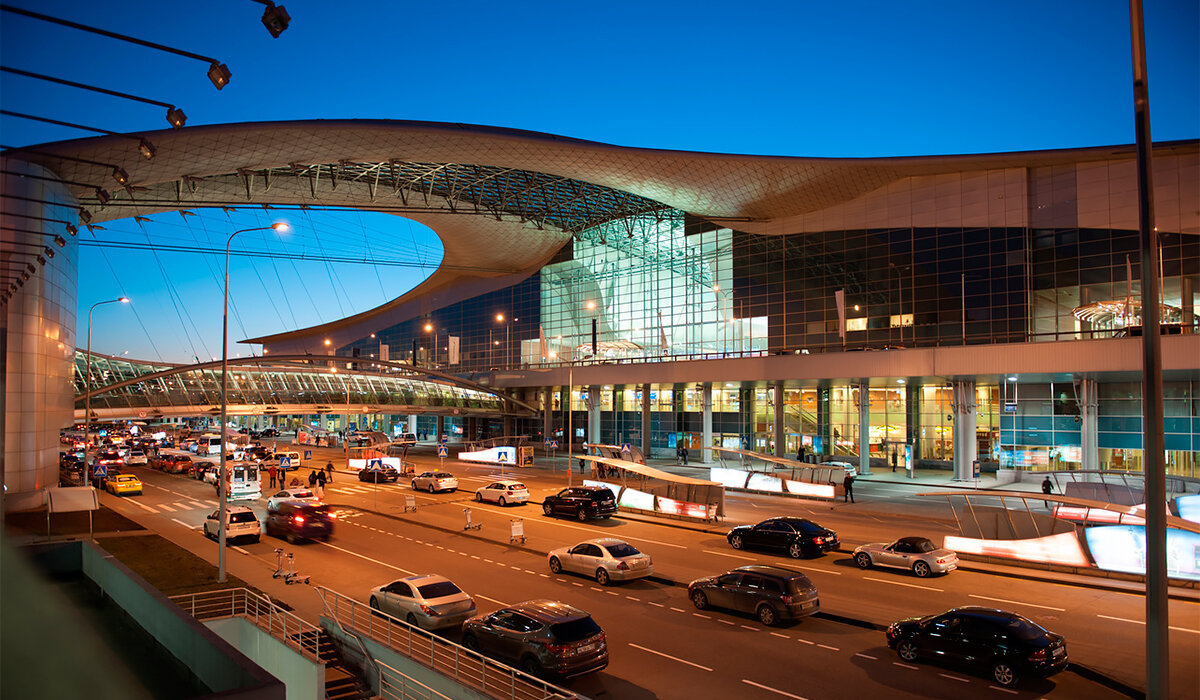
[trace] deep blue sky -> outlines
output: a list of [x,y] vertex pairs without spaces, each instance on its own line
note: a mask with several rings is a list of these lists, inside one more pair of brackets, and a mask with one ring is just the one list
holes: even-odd
[[[203,63],[0,12],[0,63],[173,103],[186,110],[189,125],[250,121],[325,118],[419,119],[516,127],[629,146],[777,155],[852,157],[989,152],[1119,144],[1133,141],[1128,3],[1121,0],[1005,2],[711,3],[429,3],[285,1],[293,25],[277,40],[258,23],[263,6],[244,0],[193,3],[12,0],[11,4],[218,58],[231,67],[232,82],[220,93],[207,81]],[[282,243],[245,233],[247,247],[278,246],[356,256],[381,256],[402,266],[336,265],[237,259],[232,273],[233,339],[324,322],[383,303],[419,282],[440,256],[440,246],[421,226],[386,215],[313,214],[293,221],[298,231]],[[85,247],[81,255],[79,343],[83,345],[88,305],[126,293],[134,308],[101,307],[93,329],[94,350],[178,362],[220,354],[220,258]],[[1144,0],[1154,140],[1200,137],[1200,20],[1195,0]],[[166,126],[163,109],[0,74],[3,108],[119,131],[157,130]],[[105,240],[175,239],[222,247],[228,230],[270,223],[263,213],[212,213],[112,223],[96,235]],[[87,133],[5,117],[0,118],[0,142],[12,146],[80,137]]]

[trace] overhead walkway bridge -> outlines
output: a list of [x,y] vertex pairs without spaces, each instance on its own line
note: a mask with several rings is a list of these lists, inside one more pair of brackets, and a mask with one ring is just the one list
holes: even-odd
[[[266,416],[330,413],[345,414],[424,414],[474,417],[533,416],[536,408],[492,389],[444,372],[396,362],[374,360],[363,362],[338,356],[275,355],[228,360],[228,415]],[[90,407],[93,420],[213,415],[221,413],[221,361],[185,365],[134,360],[91,353]],[[88,395],[88,353],[75,351],[75,419],[82,422]]]

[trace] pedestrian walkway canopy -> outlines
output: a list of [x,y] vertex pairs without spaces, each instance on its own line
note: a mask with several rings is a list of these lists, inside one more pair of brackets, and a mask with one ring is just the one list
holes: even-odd
[[[229,415],[372,414],[436,414],[473,416],[534,415],[535,408],[494,390],[449,374],[399,363],[372,360],[366,364],[327,356],[297,355],[229,359],[228,390]],[[221,412],[221,361],[185,365],[126,359],[92,353],[90,404],[93,418],[114,419],[205,415]],[[88,393],[88,354],[77,350],[75,360],[76,419],[82,420]]]
[[[636,489],[643,493],[706,506],[715,506],[717,515],[724,515],[724,486],[716,482],[669,473],[643,464],[625,460],[585,455],[572,455],[572,457],[618,471],[622,488],[635,488],[629,484],[631,474],[636,478]],[[642,510],[655,510],[651,507]]]

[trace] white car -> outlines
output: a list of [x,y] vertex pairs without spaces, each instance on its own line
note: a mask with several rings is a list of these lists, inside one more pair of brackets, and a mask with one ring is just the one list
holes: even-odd
[[566,570],[592,577],[601,585],[606,585],[612,581],[625,581],[653,575],[653,563],[651,557],[641,552],[632,546],[620,540],[611,538],[599,538],[585,541],[569,548],[565,547],[551,551],[548,555],[548,564],[551,571],[556,574]]
[[429,574],[402,578],[371,590],[368,603],[372,609],[384,612],[427,630],[459,626],[465,620],[475,615],[476,605],[473,599],[445,577]]
[[502,506],[527,503],[529,499],[529,491],[523,483],[513,480],[498,480],[477,489],[475,493],[475,501],[480,502],[495,502]]
[[131,465],[146,465],[149,463],[144,451],[138,450],[131,450],[126,457],[126,464]]
[[426,490],[431,493],[438,491],[454,491],[458,489],[458,481],[452,474],[445,472],[438,472],[428,471],[420,474],[413,478],[411,484],[413,490]]
[[854,552],[854,561],[859,567],[865,569],[875,565],[910,570],[918,577],[923,578],[935,574],[945,574],[957,568],[958,558],[955,551],[938,547],[926,537],[903,537],[891,543],[872,543],[857,547]]
[[858,474],[857,467],[848,462],[842,461],[828,461],[815,465],[819,468],[842,469],[846,471],[851,477],[857,478]]
[[[253,511],[249,508],[244,506],[232,506],[227,508],[226,537],[227,542],[240,538],[246,538],[253,542],[258,542],[261,537],[262,528],[260,523]],[[219,538],[219,509],[210,514],[204,522],[204,534],[215,540]]]
[[320,498],[311,490],[306,487],[304,488],[291,488],[282,490],[274,494],[268,498],[267,507],[268,511],[273,511],[277,508],[279,504],[286,502],[295,502],[316,504],[320,504]]

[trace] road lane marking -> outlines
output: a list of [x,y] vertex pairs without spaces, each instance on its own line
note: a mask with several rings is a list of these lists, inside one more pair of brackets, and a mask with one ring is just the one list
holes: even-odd
[[917,666],[906,664],[899,662],[892,662],[894,665],[912,670],[920,670]]
[[1049,606],[1005,599],[978,595],[974,594],[968,594],[968,597],[1011,604],[1022,605],[1056,611],[1065,612],[1066,609],[1057,607]]
[[776,632],[770,632],[771,635],[786,639],[790,639],[791,638],[787,635]]
[[751,631],[755,631],[756,632],[760,630],[757,628],[745,625],[740,625],[741,628]]
[[701,614],[702,613],[697,613],[693,612],[692,614],[697,617],[699,617],[705,619],[714,619],[710,616]]
[[620,596],[620,594],[616,592],[610,591],[605,591],[606,594],[614,596]]
[[317,542],[320,546],[328,547],[377,564],[389,568],[396,570],[411,576],[418,575],[413,572],[366,556],[353,551],[324,542]]
[[648,648],[632,643],[627,643],[632,647],[659,656],[669,659],[697,668],[707,671],[712,672],[714,669],[698,664]]
[[179,520],[174,518],[171,519],[171,520],[187,528],[191,529],[195,529],[199,526],[190,525]]
[[243,548],[239,546],[233,546],[229,548],[242,553],[246,555],[250,555],[251,553]]
[[933,591],[938,592],[944,592],[944,589],[900,582],[870,577],[864,577],[864,580],[867,580],[906,587]]
[[631,600],[636,602],[640,602],[642,601],[638,598],[631,596],[625,595],[626,599]]
[[590,589],[597,592],[601,592],[604,590],[600,588],[595,586],[591,586]]
[[579,587],[583,587],[583,584],[576,582],[571,582],[572,585]]
[[[639,537],[634,536],[622,533],[618,533],[621,539],[641,541],[668,547],[683,549],[687,549],[687,546]],[[548,519],[529,521],[550,525],[583,531],[595,534],[596,530]],[[510,517],[511,513],[490,508],[480,507],[477,503],[472,509]]]
[[131,503],[148,511],[152,513],[158,514],[159,512],[157,509],[151,506],[143,504],[136,500],[129,500],[128,503]]
[[748,561],[758,561],[755,558],[742,555],[728,553],[711,550],[702,550],[704,553],[713,554],[721,556],[740,559]]
[[1008,689],[993,685],[987,686],[992,689],[1015,695],[1015,694],[1019,694],[1014,690]]
[[939,673],[938,675],[945,678],[961,682],[968,683],[971,681],[965,678],[958,677],[953,675],[943,673]]
[[804,644],[809,645],[815,645],[815,642],[810,641],[802,638],[797,638],[797,641]]
[[479,598],[489,601],[501,606],[506,606],[507,604],[503,602],[490,597],[479,594],[474,594]]
[[665,608],[666,606],[660,603],[654,602],[650,601],[652,602],[649,602],[650,605],[662,608]]
[[834,575],[842,575],[842,573],[835,571],[812,567],[801,566],[790,562],[786,566],[789,568],[793,568],[827,574]]
[[190,504],[193,507],[198,508],[202,508],[206,507],[204,503],[197,502],[195,501],[191,501]]
[[808,700],[801,696],[790,693],[746,679],[742,679],[743,683],[771,692],[796,700]]
[[687,612],[683,609],[682,609],[675,607],[671,607],[670,610],[682,613]]
[[167,512],[171,512],[171,513],[175,512],[175,508],[171,507],[170,505],[164,504],[159,504],[158,508],[159,508]]
[[544,573],[539,573],[538,575],[544,578],[550,579],[550,576]]
[[819,642],[816,646],[830,650],[836,651],[840,651],[840,648],[820,643]]
[[478,560],[482,559],[479,556],[475,555],[470,555],[472,559]]
[[856,656],[864,658],[871,660],[878,660],[878,658],[877,657],[862,653],[855,653],[855,657]]
[[[1097,617],[1117,621],[1121,621],[1134,624],[1145,625],[1144,621],[1118,617],[1109,616],[1101,614],[1097,614]],[[1200,634],[1200,630],[1193,629],[1174,626],[1169,626],[1169,629],[1174,631],[1185,632],[1196,634]]]
[[717,621],[731,626],[737,624],[731,621],[720,619]]

